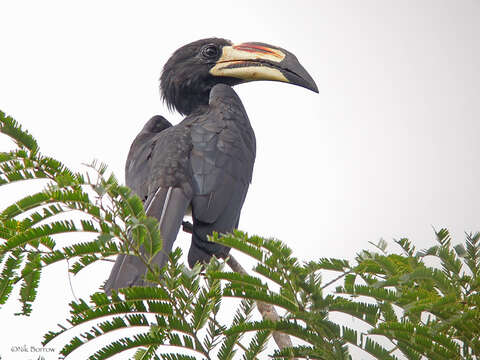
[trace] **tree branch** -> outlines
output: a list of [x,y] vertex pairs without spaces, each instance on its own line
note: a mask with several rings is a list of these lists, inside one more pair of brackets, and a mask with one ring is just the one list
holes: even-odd
[[[274,306],[261,301],[256,301],[258,311],[260,312],[264,320],[279,321],[280,317],[276,311]],[[276,343],[280,350],[281,350],[287,347],[293,347],[292,342],[290,337],[286,334],[276,331],[273,332],[273,337]],[[242,274],[248,275],[247,271],[243,268],[239,262],[231,255],[228,256],[227,263],[233,271]]]

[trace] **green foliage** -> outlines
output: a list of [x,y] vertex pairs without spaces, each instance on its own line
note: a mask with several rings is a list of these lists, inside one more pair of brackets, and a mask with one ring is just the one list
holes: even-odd
[[[445,229],[436,232],[438,244],[428,249],[416,252],[412,244],[406,239],[397,241],[405,254],[401,255],[384,253],[380,254],[365,251],[358,255],[357,264],[354,269],[355,282],[345,279],[343,287],[337,287],[336,293],[348,295],[352,298],[365,297],[375,301],[379,308],[379,321],[368,333],[382,335],[389,339],[404,356],[410,359],[419,359],[423,356],[429,359],[476,359],[480,357],[479,336],[480,332],[479,289],[480,234],[467,234],[465,244],[452,245],[449,232]],[[440,268],[426,266],[425,257],[435,258]]]
[[[95,162],[88,166],[89,171],[85,174],[75,173],[57,160],[42,155],[35,139],[13,119],[0,112],[0,131],[11,138],[18,145],[16,150],[0,153],[0,186],[6,186],[15,182],[38,180],[48,181],[42,191],[27,195],[10,205],[6,204],[0,214],[0,271],[0,305],[6,302],[16,286],[20,287],[21,314],[30,315],[36,296],[42,269],[59,261],[72,260],[71,272],[76,274],[92,263],[120,253],[129,253],[142,256],[147,263],[161,247],[161,239],[155,220],[146,217],[141,200],[126,187],[119,184],[113,175],[105,176],[106,166]],[[55,240],[55,235],[65,233],[91,233],[96,235],[96,239],[68,246],[58,246]],[[147,251],[143,256],[139,248],[143,243]],[[69,220],[61,220],[60,216],[71,215]]]
[[[44,344],[55,339],[65,341],[60,353],[67,357],[90,343],[109,335],[113,340],[90,355],[89,359],[105,359],[135,349],[134,359],[190,360],[195,359],[259,359],[269,357],[276,359],[350,359],[349,350],[355,347],[377,359],[480,359],[480,234],[467,234],[465,243],[454,246],[447,230],[436,231],[438,245],[418,252],[408,238],[396,241],[402,253],[389,253],[387,241],[382,240],[374,245],[376,251],[363,251],[352,261],[324,258],[306,263],[295,258],[291,249],[280,241],[254,236],[238,231],[225,235],[214,234],[211,240],[248,255],[255,263],[251,274],[227,271],[225,260],[212,259],[210,263],[188,269],[180,261],[181,253],[178,249],[172,252],[168,263],[163,269],[152,267],[151,260],[161,248],[161,237],[156,219],[147,217],[140,199],[119,183],[113,175],[106,175],[106,166],[93,162],[84,173],[74,172],[55,159],[41,155],[37,141],[13,119],[0,112],[0,131],[16,142],[16,150],[0,153],[0,186],[26,181],[40,181],[44,188],[3,207],[0,213],[0,305],[4,304],[17,287],[22,316],[31,314],[44,267],[66,260],[71,273],[76,274],[93,264],[119,254],[132,254],[140,257],[148,267],[147,279],[158,286],[126,288],[107,296],[102,292],[93,293],[88,300],[71,301],[71,315],[67,325],[44,335]],[[286,333],[294,340],[267,355],[266,347],[271,338]],[[277,320],[268,313],[263,320],[254,316],[255,304],[273,306],[281,315]],[[79,242],[62,245],[56,235],[82,233],[89,237]],[[336,313],[344,314],[362,325],[363,331],[334,321]],[[331,281],[323,284],[321,275],[331,271],[337,276]],[[438,266],[427,266],[429,257],[437,260]],[[229,316],[222,316],[222,311],[227,311]]]

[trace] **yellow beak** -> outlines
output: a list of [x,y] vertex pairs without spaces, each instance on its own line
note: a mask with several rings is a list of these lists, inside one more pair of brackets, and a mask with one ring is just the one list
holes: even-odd
[[268,80],[284,82],[304,87],[318,93],[318,89],[314,81],[292,53],[280,48],[261,43],[252,43],[242,43],[242,44],[223,47],[221,56],[217,61],[214,67],[210,69],[210,74],[214,76],[234,77],[246,81]]

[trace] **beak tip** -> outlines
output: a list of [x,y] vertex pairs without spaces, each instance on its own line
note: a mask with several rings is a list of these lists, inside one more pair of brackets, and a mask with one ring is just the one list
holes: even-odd
[[308,75],[309,79],[304,80],[303,78],[302,80],[295,84],[298,85],[299,85],[313,92],[318,94],[319,92],[319,90],[314,80],[309,76]]

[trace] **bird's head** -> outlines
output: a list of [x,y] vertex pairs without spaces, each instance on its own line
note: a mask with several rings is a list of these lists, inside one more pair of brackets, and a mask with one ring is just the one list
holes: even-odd
[[281,48],[262,43],[252,42],[235,45],[228,40],[217,38],[210,38],[196,41],[186,45],[175,51],[164,67],[160,80],[160,86],[163,99],[169,107],[176,110],[182,114],[190,114],[197,106],[208,104],[210,91],[215,85],[220,83],[232,86],[249,81],[266,80],[283,82],[304,87],[318,93],[317,85],[293,54]]

